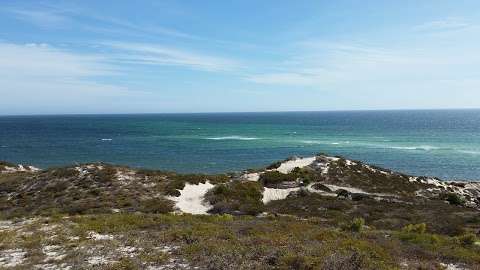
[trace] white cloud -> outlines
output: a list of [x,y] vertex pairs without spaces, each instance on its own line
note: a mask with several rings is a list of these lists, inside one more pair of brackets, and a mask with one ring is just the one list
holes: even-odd
[[120,51],[113,57],[118,61],[124,63],[150,65],[160,65],[181,66],[196,70],[209,71],[226,71],[234,69],[237,65],[235,61],[228,59],[179,49],[155,44],[132,43],[118,42],[105,43],[105,45]]
[[39,26],[46,27],[59,27],[63,25],[68,19],[67,17],[61,14],[55,12],[44,10],[17,9],[12,9],[8,11],[19,19],[24,20]]
[[351,92],[355,91],[402,91],[402,89],[440,89],[446,90],[446,85],[442,81],[448,80],[451,88],[456,82],[457,90],[470,91],[466,88],[472,87],[472,82],[467,85],[462,82],[480,75],[477,70],[480,65],[480,56],[476,44],[478,44],[479,28],[469,28],[464,31],[455,31],[442,35],[428,36],[421,34],[414,36],[402,37],[405,42],[389,43],[384,43],[380,46],[372,44],[362,44],[357,42],[339,43],[312,40],[296,43],[291,51],[290,56],[279,64],[273,62],[271,68],[247,77],[246,80],[260,84],[310,86],[320,89]]
[[417,31],[439,31],[456,30],[465,28],[470,26],[470,24],[461,19],[457,18],[450,17],[442,20],[431,21],[415,26],[413,29]]
[[98,77],[117,74],[115,68],[105,63],[106,59],[100,56],[79,54],[60,50],[45,44],[20,44],[0,43],[0,95],[0,113],[10,111],[28,111],[31,106],[35,108],[54,106],[71,108],[78,107],[99,101],[99,99],[105,99],[130,95],[137,95],[142,93],[131,91],[125,87],[112,84],[97,82]]
[[19,19],[30,23],[34,25],[46,28],[63,28],[68,22],[70,26],[74,26],[89,31],[108,33],[113,33],[127,35],[140,36],[144,35],[155,36],[159,35],[168,36],[176,38],[193,39],[202,39],[202,38],[186,33],[159,25],[139,25],[126,20],[97,14],[96,11],[77,7],[68,7],[57,4],[55,5],[38,5],[35,9],[19,7],[3,8],[0,9]]
[[0,43],[0,73],[8,77],[24,77],[49,79],[60,78],[79,78],[83,77],[109,75],[115,72],[114,67],[107,64],[106,58],[98,55],[88,55],[69,52],[57,49],[46,44],[37,44],[33,43],[21,45],[5,43]]
[[309,75],[291,72],[292,73],[278,73],[260,74],[248,76],[247,75],[246,80],[257,83],[262,84],[271,84],[294,85],[310,85],[315,83],[316,81],[315,77]]

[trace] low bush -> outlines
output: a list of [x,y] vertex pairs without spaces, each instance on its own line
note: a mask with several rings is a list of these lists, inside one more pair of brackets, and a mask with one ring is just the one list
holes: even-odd
[[469,233],[462,235],[457,238],[462,245],[467,246],[471,246],[475,244],[477,240],[477,238],[475,234],[471,233]]
[[102,169],[96,169],[96,170],[93,174],[93,178],[95,181],[102,182],[111,182],[114,178],[117,171],[114,167],[106,165],[104,165]]
[[273,170],[277,169],[281,166],[282,162],[280,161],[276,161],[278,162],[275,162],[266,167],[267,170]]
[[362,232],[363,229],[365,225],[365,220],[362,218],[355,218],[346,226],[344,226],[344,229],[354,232],[358,232],[356,233]]
[[426,232],[427,226],[425,223],[421,223],[419,224],[410,224],[404,227],[403,230],[404,232],[411,233],[417,233],[422,234]]
[[270,186],[279,184],[283,182],[285,182],[296,181],[297,177],[297,175],[293,173],[285,174],[281,173],[277,171],[269,171],[260,175],[260,179],[261,183],[265,186]]
[[76,169],[72,168],[58,168],[50,171],[50,175],[57,178],[69,178],[74,177],[78,175],[78,171]]
[[346,270],[354,270],[361,269],[365,264],[366,256],[362,256],[358,251],[352,251],[348,252],[336,252],[331,255],[324,261],[321,270],[335,270],[339,269]]
[[240,214],[255,215],[262,212],[264,208],[262,200],[263,197],[262,192],[262,186],[256,182],[231,182],[226,184],[219,184],[211,190],[205,195],[205,200],[209,202],[213,207],[211,211],[213,213],[221,214],[225,213],[234,214]]
[[174,207],[174,203],[172,201],[162,198],[153,198],[149,199],[140,201],[140,205],[139,209],[141,212],[148,213],[160,214],[172,212]]
[[314,268],[312,264],[313,263],[309,261],[309,259],[304,256],[303,256],[296,254],[288,254],[280,258],[280,269],[285,269],[306,270],[313,270]]
[[441,240],[441,239],[438,235],[426,233],[418,234],[420,233],[410,232],[403,232],[403,231],[398,233],[398,238],[403,241],[418,245],[424,248],[432,249],[433,248],[439,244],[440,244]]
[[0,166],[3,167],[16,167],[16,165],[12,163],[4,161],[0,161]]
[[443,194],[442,197],[452,205],[458,205],[460,206],[465,204],[465,199],[459,195],[455,193],[449,193],[447,194]]

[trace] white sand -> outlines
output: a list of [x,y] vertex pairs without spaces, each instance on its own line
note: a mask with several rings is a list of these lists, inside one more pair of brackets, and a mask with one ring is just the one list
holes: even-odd
[[327,187],[333,191],[331,192],[336,192],[338,190],[343,189],[351,193],[355,193],[370,194],[362,190],[357,188],[347,187],[339,186],[328,184],[323,184]]
[[180,211],[184,213],[197,214],[207,214],[207,211],[212,207],[203,201],[205,193],[215,186],[211,184],[207,180],[207,182],[203,184],[201,183],[197,185],[187,184],[185,186],[180,192],[181,195],[178,197],[169,197],[167,198],[176,202],[176,206]]
[[292,191],[297,191],[301,188],[293,188],[281,189],[269,188],[265,187],[264,189],[262,201],[265,204],[271,201],[278,200],[282,200],[286,198]]
[[258,173],[247,173],[242,176],[242,178],[248,181],[258,181],[260,178],[260,174]]
[[44,260],[44,262],[55,261],[59,261],[65,258],[66,256],[66,254],[62,253],[62,247],[58,245],[47,245],[42,248],[42,252],[44,253],[46,257]]
[[103,265],[108,264],[113,262],[114,261],[110,259],[102,256],[92,256],[87,259],[87,262],[91,265],[95,266],[99,265]]
[[0,251],[0,268],[7,267],[5,268],[14,267],[23,263],[26,257],[27,253],[21,249],[8,249],[6,250]]
[[5,166],[3,171],[0,171],[0,172],[4,173],[8,173],[25,172],[35,172],[40,171],[40,169],[33,166],[24,166],[21,164],[19,164],[15,167],[11,167]]
[[444,267],[447,270],[466,270],[468,269],[459,265],[454,264],[450,264],[440,263],[440,265]]
[[302,168],[307,166],[313,163],[316,159],[316,157],[312,157],[308,158],[299,158],[291,160],[286,161],[282,163],[281,164],[277,170],[278,171],[282,173],[287,174],[297,167]]
[[114,238],[113,235],[101,234],[99,234],[95,232],[89,232],[88,237],[89,239],[101,241],[99,240],[112,240]]

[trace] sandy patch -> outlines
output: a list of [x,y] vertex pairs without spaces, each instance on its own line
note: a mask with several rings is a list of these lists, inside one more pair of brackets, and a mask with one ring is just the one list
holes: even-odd
[[280,189],[270,188],[265,187],[264,189],[262,201],[265,204],[271,201],[278,200],[282,200],[286,198],[290,193],[294,191],[298,191],[300,188],[297,187],[295,188]]
[[0,251],[0,267],[15,267],[23,263],[25,259],[27,252],[26,252],[21,249],[10,249],[6,250]]
[[371,194],[369,193],[357,188],[349,187],[338,186],[329,184],[323,184],[327,187],[333,191],[331,192],[336,192],[338,190],[342,189],[347,191],[351,193],[356,193],[367,194]]
[[247,173],[242,176],[242,178],[248,181],[258,181],[260,178],[260,174],[258,173]]
[[176,197],[167,197],[176,203],[176,207],[183,213],[198,214],[207,214],[207,211],[212,207],[204,202],[204,196],[208,190],[209,190],[215,186],[208,182],[204,183],[199,183],[198,185],[188,184],[185,185],[184,189],[180,190],[180,196]]
[[292,170],[296,168],[296,167],[301,168],[308,166],[313,163],[316,159],[316,157],[312,157],[308,158],[298,158],[291,160],[286,161],[282,163],[281,164],[277,169],[277,171],[286,174],[290,173]]
[[114,238],[113,235],[101,234],[94,232],[89,232],[87,238],[98,241],[105,240],[112,240]]

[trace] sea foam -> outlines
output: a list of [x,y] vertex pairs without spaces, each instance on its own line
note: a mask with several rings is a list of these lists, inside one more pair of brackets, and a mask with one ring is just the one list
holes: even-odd
[[235,136],[231,136],[215,137],[210,137],[205,139],[212,140],[246,140],[244,141],[253,140],[258,140],[261,138],[253,137],[248,137],[233,135]]

